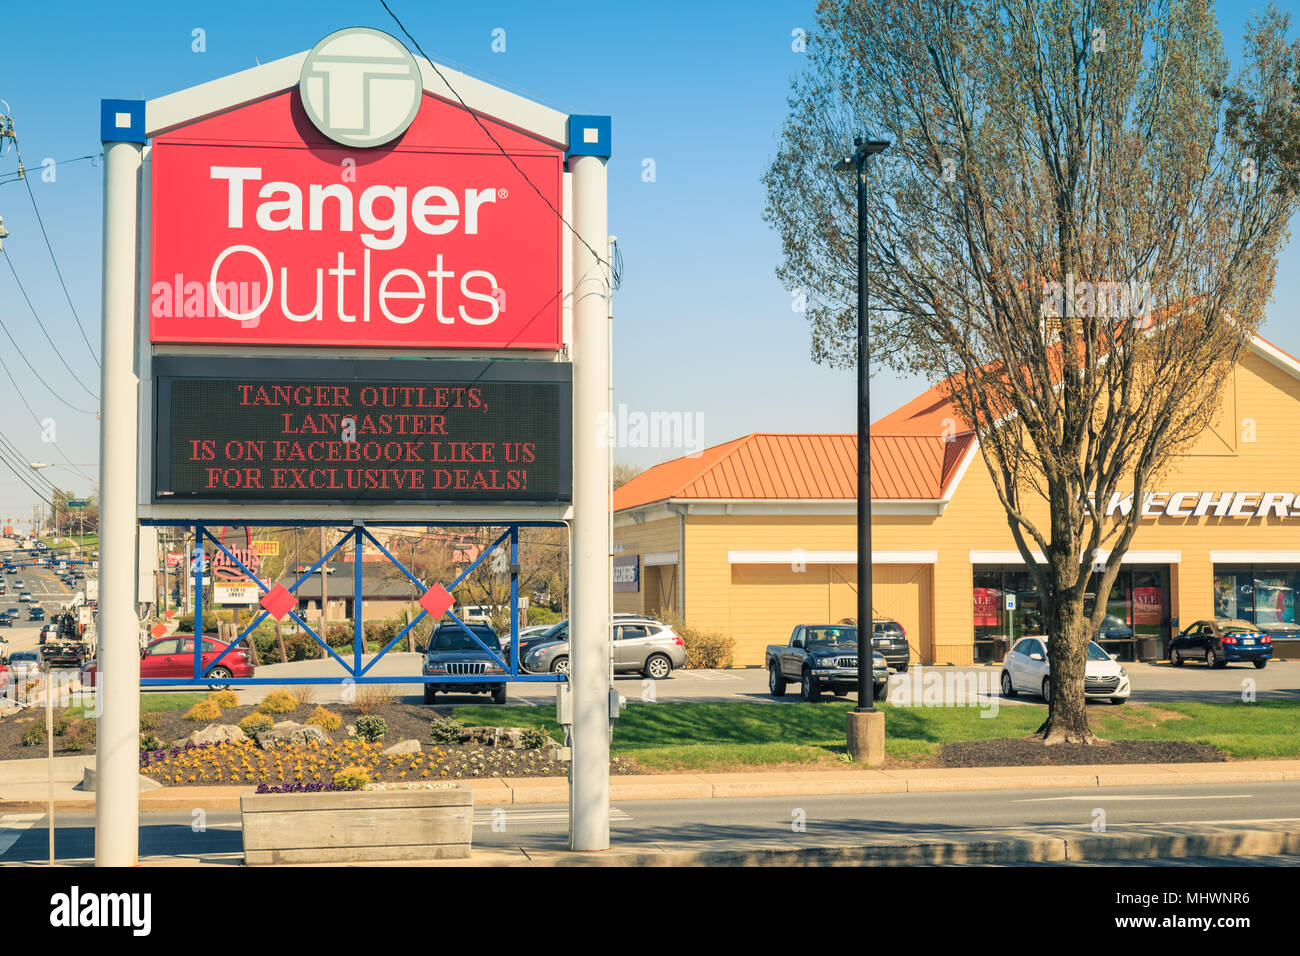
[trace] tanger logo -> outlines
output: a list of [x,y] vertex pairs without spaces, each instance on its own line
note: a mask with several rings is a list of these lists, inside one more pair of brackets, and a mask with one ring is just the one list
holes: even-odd
[[331,140],[347,146],[369,148],[381,146],[393,140],[410,126],[419,108],[423,91],[421,74],[414,58],[402,43],[392,36],[373,29],[355,27],[338,31],[321,40],[308,54],[301,72],[299,88],[306,113],[316,127]]
[[151,931],[151,893],[110,893],[82,892],[74,884],[68,893],[57,893],[51,896],[50,926],[65,928],[88,927],[130,927],[134,936],[148,936]]

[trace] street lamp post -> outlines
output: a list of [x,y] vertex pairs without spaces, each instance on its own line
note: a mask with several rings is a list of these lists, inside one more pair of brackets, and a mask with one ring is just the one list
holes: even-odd
[[873,678],[873,627],[870,462],[870,435],[868,287],[866,162],[868,158],[889,148],[890,141],[857,137],[854,141],[854,152],[835,164],[836,172],[852,171],[856,178],[858,279],[857,391],[858,472],[857,477],[857,624],[858,640],[857,707],[847,717],[847,749],[853,761],[879,765],[884,760],[884,715],[874,707]]

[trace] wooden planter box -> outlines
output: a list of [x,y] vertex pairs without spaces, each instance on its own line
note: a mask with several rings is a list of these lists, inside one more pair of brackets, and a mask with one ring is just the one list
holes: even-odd
[[240,795],[245,862],[249,865],[394,861],[469,857],[472,833],[473,793],[466,787],[452,789],[352,791],[288,794],[257,794],[251,790]]

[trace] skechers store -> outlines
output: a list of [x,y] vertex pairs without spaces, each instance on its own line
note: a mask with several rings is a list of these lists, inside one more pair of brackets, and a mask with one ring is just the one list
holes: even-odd
[[[786,642],[794,624],[838,621],[856,615],[856,436],[849,434],[756,434],[652,467],[614,492],[615,606],[617,611],[653,614],[671,610],[694,624],[733,636],[738,666],[763,666],[765,645]],[[1214,617],[1249,621],[1272,635],[1275,659],[1300,659],[1300,629],[1295,598],[1300,568],[1300,361],[1258,337],[1225,384],[1218,417],[1156,480],[1140,502],[1120,493],[1099,507],[1114,518],[1140,511],[1139,524],[1110,595],[1089,595],[1086,611],[1106,601],[1099,643],[1123,660],[1167,659],[1170,639],[1182,629]],[[1021,637],[1046,634],[1043,599],[1014,542],[973,433],[951,427],[961,420],[939,390],[933,388],[872,424],[873,610],[904,625],[914,664],[996,663]],[[1045,505],[1037,501],[1031,517],[1045,527]]]

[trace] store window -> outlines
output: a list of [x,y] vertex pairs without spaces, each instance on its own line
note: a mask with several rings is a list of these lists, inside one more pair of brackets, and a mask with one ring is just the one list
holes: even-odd
[[1232,568],[1216,566],[1214,576],[1214,594],[1215,616],[1249,621],[1266,630],[1275,629],[1280,632],[1293,632],[1297,626],[1295,594],[1300,587],[1300,567],[1284,568],[1259,566]]
[[[1046,638],[1046,617],[1045,608],[1032,573],[1026,569],[981,567],[974,570],[973,615],[976,661],[1000,661],[1008,648],[1024,637]],[[1106,610],[1098,637],[1104,648],[1131,660],[1141,652],[1148,658],[1159,654],[1159,647],[1142,641],[1146,639],[1161,640],[1165,635],[1168,604],[1167,570],[1159,567],[1121,567],[1106,603]],[[1084,615],[1092,615],[1096,599],[1095,590],[1085,595]]]

